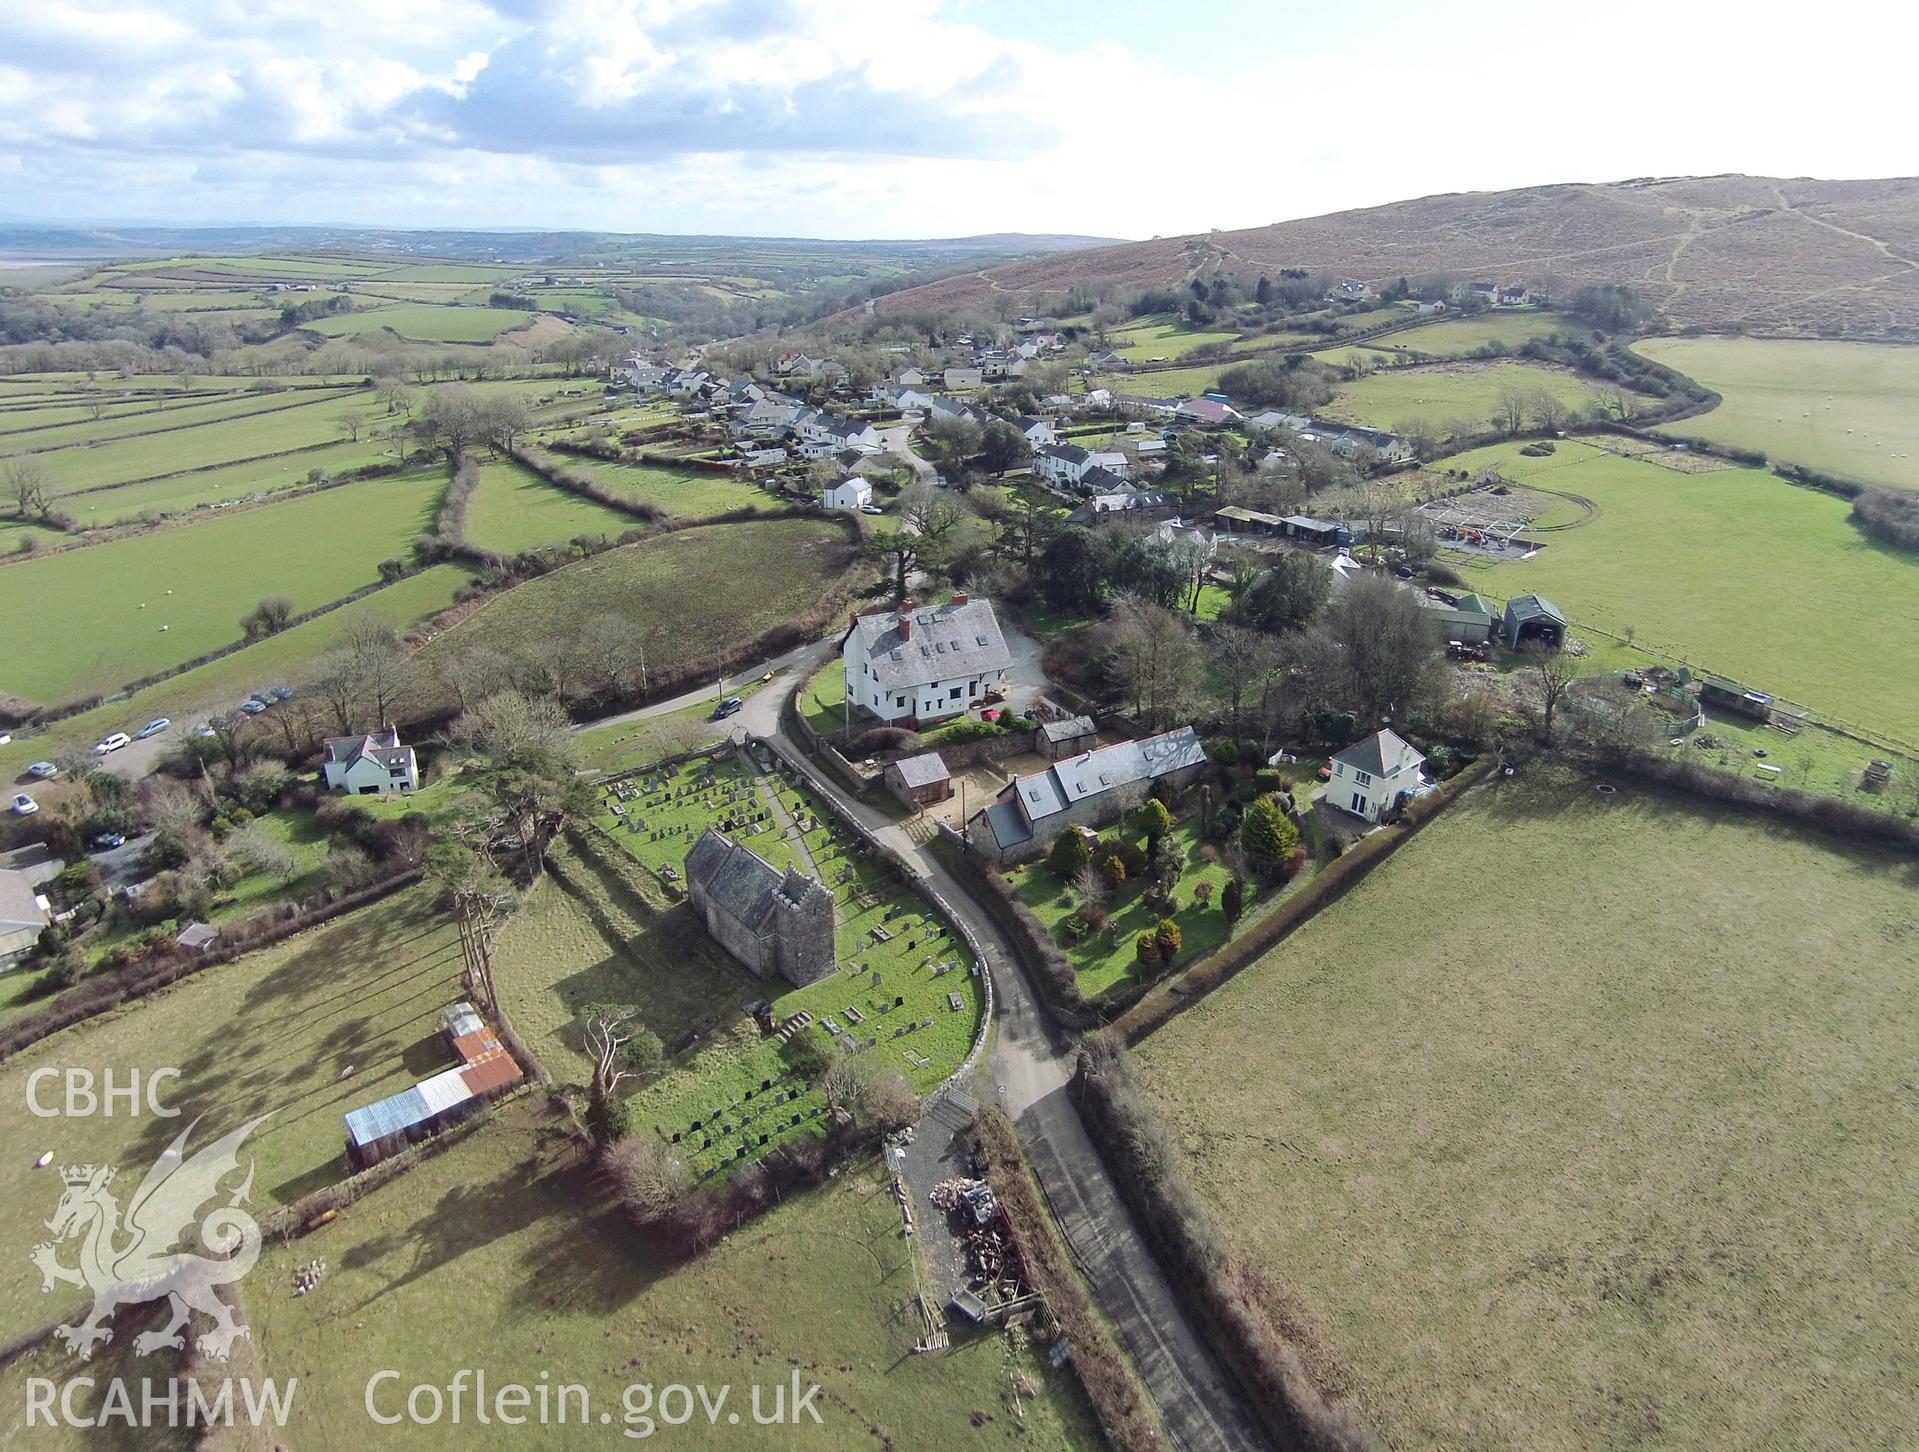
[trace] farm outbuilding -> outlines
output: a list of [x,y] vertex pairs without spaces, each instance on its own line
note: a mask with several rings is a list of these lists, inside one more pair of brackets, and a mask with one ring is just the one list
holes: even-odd
[[1725,678],[1708,676],[1701,681],[1700,700],[1702,705],[1763,721],[1770,718],[1774,702],[1772,695],[1747,688],[1737,682]]
[[1537,594],[1525,594],[1509,600],[1505,608],[1499,632],[1501,641],[1510,648],[1517,649],[1526,644],[1537,642],[1553,649],[1562,648],[1566,641],[1567,619],[1551,601]]
[[1281,532],[1284,536],[1317,546],[1328,546],[1351,543],[1351,534],[1342,524],[1301,515],[1285,516],[1281,522]]
[[1043,722],[1036,734],[1035,744],[1039,754],[1050,760],[1059,760],[1088,750],[1097,744],[1097,727],[1092,718],[1084,715],[1073,715]]
[[441,1022],[442,1033],[460,1062],[458,1067],[445,1070],[399,1093],[346,1113],[347,1154],[354,1167],[364,1169],[457,1123],[520,1084],[525,1076],[518,1062],[508,1053],[470,1003],[461,1002],[444,1011]]
[[885,784],[897,799],[909,807],[921,807],[947,800],[954,794],[949,771],[939,753],[933,750],[889,764],[884,773]]
[[1452,595],[1429,591],[1420,600],[1444,640],[1476,645],[1490,642],[1499,617],[1488,600],[1474,592]]

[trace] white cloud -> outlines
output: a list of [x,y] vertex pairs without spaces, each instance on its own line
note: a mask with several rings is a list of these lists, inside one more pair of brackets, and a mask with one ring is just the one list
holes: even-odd
[[1426,193],[1655,172],[1746,170],[1868,175],[1904,169],[1897,44],[1857,46],[1851,26],[1795,24],[1789,75],[1764,6],[1737,28],[1675,6],[1641,13],[1622,0],[1605,23],[1501,0],[1437,9],[1399,0],[1357,0],[1336,26],[1262,2],[1153,12],[1159,31],[1097,8],[1046,43],[1004,30],[1053,18],[1050,0],[991,12],[957,0],[351,0],[41,0],[0,9],[0,154],[11,213],[237,220],[548,226],[866,236],[1017,230],[1141,235],[1247,225]]

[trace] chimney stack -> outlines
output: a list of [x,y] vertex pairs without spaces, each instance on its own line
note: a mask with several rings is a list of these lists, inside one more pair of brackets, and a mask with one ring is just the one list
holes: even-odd
[[912,631],[912,618],[911,614],[912,602],[904,602],[898,614],[897,628],[902,641],[910,640]]
[[953,594],[951,602],[955,607],[963,607],[970,603],[970,593],[961,591]]

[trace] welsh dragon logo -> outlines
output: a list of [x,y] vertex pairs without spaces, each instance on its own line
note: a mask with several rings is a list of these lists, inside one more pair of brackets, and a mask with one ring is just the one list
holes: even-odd
[[[184,1349],[183,1331],[193,1310],[212,1318],[216,1325],[197,1341],[204,1354],[225,1360],[234,1341],[250,1334],[215,1292],[217,1286],[241,1280],[258,1258],[262,1236],[254,1217],[237,1207],[249,1198],[254,1171],[249,1159],[243,1183],[223,1193],[221,1183],[240,1170],[239,1146],[267,1116],[263,1115],[186,1158],[185,1145],[198,1120],[176,1137],[143,1178],[124,1211],[109,1190],[117,1172],[110,1166],[61,1167],[64,1191],[48,1227],[56,1239],[36,1246],[29,1257],[42,1273],[44,1293],[65,1282],[93,1292],[91,1313],[74,1325],[58,1326],[56,1336],[84,1360],[113,1335],[107,1321],[118,1305],[169,1299],[172,1320],[163,1328],[136,1337],[135,1350],[144,1355],[163,1347]],[[60,1264],[58,1242],[81,1241],[77,1268]],[[201,1208],[224,1194],[225,1200],[200,1218]]]

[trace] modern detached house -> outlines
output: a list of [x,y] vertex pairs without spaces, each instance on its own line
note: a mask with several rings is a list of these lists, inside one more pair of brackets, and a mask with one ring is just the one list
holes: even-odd
[[327,789],[350,794],[409,794],[418,789],[419,781],[414,748],[401,744],[396,729],[390,725],[383,732],[364,736],[326,739],[322,766]]
[[958,594],[946,605],[916,608],[909,600],[899,610],[856,616],[841,643],[848,701],[887,722],[929,722],[961,714],[1001,685],[1012,660],[990,602]]
[[1420,786],[1424,756],[1389,729],[1381,731],[1333,756],[1330,761],[1331,774],[1323,798],[1336,808],[1377,824]]

